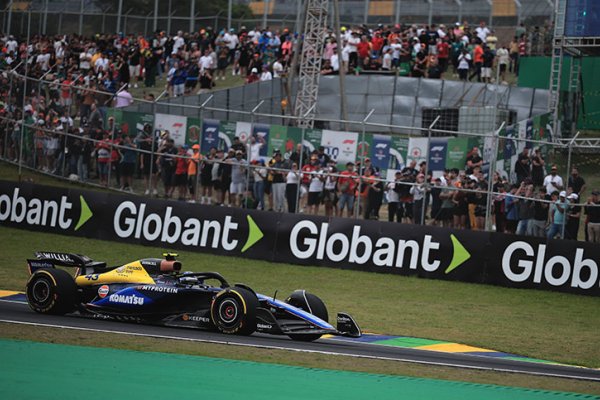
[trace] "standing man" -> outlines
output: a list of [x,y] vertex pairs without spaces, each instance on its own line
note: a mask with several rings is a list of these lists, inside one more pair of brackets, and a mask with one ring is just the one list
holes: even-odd
[[547,193],[551,194],[555,192],[559,192],[563,190],[563,181],[561,177],[557,173],[557,165],[552,165],[550,174],[544,178],[543,184],[546,188]]
[[338,216],[343,216],[343,211],[345,207],[347,217],[352,217],[353,213],[355,196],[357,174],[354,170],[354,163],[348,162],[346,165],[346,170],[342,171],[339,178],[337,187],[339,200],[338,205]]
[[550,227],[547,234],[547,239],[554,239],[558,235],[559,238],[563,238],[562,230],[565,221],[565,217],[566,211],[568,207],[568,202],[566,198],[566,191],[561,191],[558,196],[558,200],[556,200],[556,196],[557,195],[553,194],[552,198],[555,202],[551,204],[550,213]]
[[587,223],[588,241],[594,243],[600,243],[600,191],[594,190],[591,197],[588,200],[585,207],[585,211],[587,215]]

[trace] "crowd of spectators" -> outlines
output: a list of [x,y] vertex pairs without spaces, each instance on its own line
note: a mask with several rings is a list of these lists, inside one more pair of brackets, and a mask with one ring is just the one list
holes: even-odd
[[[95,180],[104,185],[151,195],[190,201],[269,210],[379,219],[386,207],[388,221],[484,230],[488,205],[497,231],[539,236],[576,238],[582,215],[586,226],[586,239],[600,241],[600,207],[591,206],[600,202],[597,191],[585,200],[585,183],[575,170],[564,185],[551,168],[546,177],[544,160],[539,153],[519,155],[514,184],[505,181],[498,172],[492,177],[493,196],[488,202],[488,178],[481,172],[482,162],[478,149],[472,151],[463,170],[448,170],[434,180],[425,165],[408,164],[388,182],[367,158],[348,163],[341,172],[322,148],[310,153],[300,146],[287,152],[275,151],[268,162],[257,155],[264,143],[258,136],[245,145],[237,139],[227,151],[214,149],[202,155],[198,146],[177,146],[166,130],[157,135],[149,124],[139,133],[123,131],[107,116],[109,107],[126,107],[134,101],[129,88],[156,86],[158,77],[165,76],[167,95],[176,96],[214,88],[228,74],[242,77],[247,82],[277,78],[288,72],[298,36],[286,30],[245,29],[216,32],[207,28],[191,34],[179,32],[172,37],[159,30],[149,37],[139,35],[41,36],[18,40],[11,35],[0,38],[0,156],[33,168],[83,181]],[[375,70],[389,71],[404,68],[410,76],[440,77],[449,67],[462,79],[491,80],[490,63],[498,65],[502,81],[507,70],[517,73],[519,58],[544,48],[546,40],[538,28],[528,33],[523,26],[517,28],[513,42],[500,45],[493,31],[481,23],[474,30],[465,22],[453,26],[388,26],[343,28],[338,36],[328,29],[323,54],[323,74],[339,72],[337,43],[341,43],[342,64],[349,74]]]

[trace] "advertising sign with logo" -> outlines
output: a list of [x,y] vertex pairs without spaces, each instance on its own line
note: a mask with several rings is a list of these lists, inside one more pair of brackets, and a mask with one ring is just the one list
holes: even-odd
[[218,148],[219,138],[219,129],[220,123],[218,120],[208,119],[203,120],[202,129],[201,153],[206,154],[209,152],[212,147]]
[[408,138],[393,136],[391,140],[390,157],[391,159],[389,168],[394,169],[400,170],[405,167],[407,163],[408,143]]
[[428,138],[415,138],[411,137],[409,140],[408,153],[408,162],[415,161],[419,164],[423,161],[426,161],[428,141]]
[[201,144],[201,139],[202,135],[201,133],[202,127],[202,123],[200,119],[195,117],[188,117],[187,122],[187,127],[186,144],[190,147],[196,144]]
[[187,117],[175,115],[157,113],[156,118],[154,122],[154,129],[164,131],[164,130],[169,131],[170,136],[174,141],[176,146],[184,145],[185,144],[187,129]]
[[447,147],[446,168],[451,169],[456,168],[460,170],[463,170],[465,166],[468,149],[468,138],[450,138],[447,143]]
[[[390,155],[391,145],[392,141],[390,136],[386,135],[382,135],[374,134],[372,141],[371,154],[370,158],[373,166],[379,169],[382,173],[388,169],[390,161]],[[386,176],[383,173],[382,176]]]
[[235,136],[239,138],[242,143],[245,143],[248,139],[249,137],[252,133],[252,124],[248,122],[237,122],[236,125],[236,134]]
[[600,248],[592,243],[564,240],[551,240],[486,232],[361,220],[269,212],[184,203],[175,203],[132,195],[94,192],[0,181],[0,223],[4,226],[151,246],[148,250],[150,254],[157,249],[180,249],[279,262],[419,276],[419,277],[493,284],[521,288],[532,288],[600,296],[599,264]]
[[436,138],[431,140],[429,149],[429,153],[428,170],[433,171],[433,177],[435,178],[441,175],[446,167],[446,160],[448,141],[447,139],[440,139]]
[[327,130],[322,131],[321,145],[324,146],[326,154],[336,161],[338,165],[344,165],[348,162],[354,162],[356,159],[358,140],[358,133],[354,132],[346,132]]
[[143,131],[144,125],[149,124],[152,126],[154,122],[154,118],[153,114],[148,114],[141,112],[137,112],[123,111],[120,119],[116,119],[118,125],[123,133],[134,137],[141,131]]
[[279,125],[272,125],[270,128],[268,145],[267,154],[270,156],[274,151],[276,149],[284,153],[288,151],[286,144],[287,144],[287,127]]
[[268,151],[270,125],[266,124],[253,124],[253,134],[259,142],[261,137],[265,144],[260,149],[259,155],[262,157],[267,157],[265,156],[270,155]]
[[236,135],[236,128],[237,126],[235,122],[221,121],[219,128],[219,136],[220,140],[218,148],[227,151],[232,144],[233,140]]
[[319,129],[304,129],[304,139],[303,144],[309,153],[317,149],[321,145],[322,137],[322,131]]

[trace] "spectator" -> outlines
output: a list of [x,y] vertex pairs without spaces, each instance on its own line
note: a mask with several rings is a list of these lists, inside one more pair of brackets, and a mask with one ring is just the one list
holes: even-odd
[[541,186],[538,190],[538,194],[533,202],[533,209],[534,207],[533,217],[530,221],[528,231],[528,235],[535,237],[546,237],[546,227],[548,222],[549,210],[549,202],[551,199],[547,193],[545,187]]
[[581,206],[577,204],[580,197],[575,193],[570,193],[567,197],[569,204],[567,210],[567,219],[565,227],[565,239],[573,240],[577,240],[580,222],[581,212]]
[[267,171],[265,167],[264,161],[260,160],[252,160],[250,165],[253,165],[252,170],[254,181],[253,194],[255,199],[257,203],[257,209],[263,210],[265,209],[264,200],[264,195],[265,193],[264,188],[265,182],[267,178]]
[[557,165],[552,165],[550,174],[544,178],[543,184],[546,188],[547,193],[551,194],[555,192],[563,191],[563,181],[561,177],[557,173]]
[[576,195],[581,196],[584,194],[586,187],[585,181],[580,175],[577,167],[572,167],[571,171],[571,175],[569,176],[568,181],[567,188],[573,193],[578,194]]
[[170,138],[166,138],[163,144],[158,150],[159,156],[156,162],[159,168],[164,187],[164,198],[171,198],[173,192],[175,187],[174,182],[175,177],[176,161],[174,157],[178,152],[177,148],[174,145],[174,140]]
[[297,209],[297,202],[299,186],[300,179],[300,175],[298,169],[298,165],[296,162],[292,162],[291,168],[286,177],[286,188],[285,195],[287,202],[287,208],[289,213],[295,213]]
[[[188,163],[187,170],[187,185],[191,198],[189,202],[194,203],[197,201],[197,194],[198,178],[197,176],[200,163],[202,157],[200,153],[200,145],[195,143],[192,147],[192,154],[191,158]],[[201,199],[204,200],[204,198]]]
[[354,169],[354,163],[348,162],[346,165],[346,170],[342,171],[338,180],[337,188],[339,200],[338,205],[338,216],[343,216],[343,211],[346,207],[346,216],[350,218],[353,214],[357,179],[357,175]]
[[588,241],[594,243],[600,243],[600,191],[594,190],[591,195],[591,197],[587,200],[585,208],[585,212],[587,215],[587,233]]
[[131,136],[127,135],[123,135],[121,146],[124,146],[120,151],[122,155],[121,160],[121,173],[123,180],[121,190],[127,190],[133,193],[133,176],[136,164],[137,152],[135,151],[136,147],[132,140]]
[[425,182],[425,176],[422,174],[417,175],[415,184],[410,187],[409,192],[413,197],[413,201],[414,223],[420,225],[424,225],[424,214],[425,212],[424,207],[425,195],[426,191]]
[[116,95],[114,107],[117,108],[121,108],[126,107],[132,104],[133,102],[133,98],[131,94],[128,90],[128,85],[125,85],[121,91]]
[[517,160],[515,164],[516,183],[520,185],[524,181],[531,178],[531,161],[529,153],[529,150],[526,146],[519,155]]
[[277,150],[274,152],[273,161],[271,165],[272,183],[271,188],[273,196],[273,207],[274,211],[281,212],[285,211],[284,207],[285,201],[286,183],[286,179],[285,165],[283,161],[281,152]]
[[506,73],[509,67],[510,59],[509,51],[505,45],[501,47],[496,51],[496,57],[499,70],[499,76],[501,81],[500,83],[506,84]]
[[478,147],[474,146],[467,156],[466,158],[465,173],[467,176],[473,174],[475,168],[481,168],[483,164],[483,160],[480,155]]
[[566,191],[561,191],[558,195],[556,191],[552,195],[552,200],[553,202],[550,207],[550,225],[549,229],[547,233],[547,239],[553,239],[557,236],[562,239],[563,236],[563,232],[565,221],[565,215],[568,205],[568,201],[566,198]]
[[230,205],[236,207],[241,205],[241,201],[246,189],[246,165],[247,163],[241,150],[236,150],[234,158],[227,160],[231,165],[231,182],[229,192],[230,190]]
[[456,69],[457,69],[460,80],[464,81],[468,81],[468,74],[470,66],[471,57],[467,50],[463,49],[461,53],[457,58],[457,65]]
[[386,199],[388,203],[388,222],[401,222],[402,215],[400,205],[400,197],[399,195],[401,187],[399,183],[401,176],[401,171],[395,171],[395,180],[387,184],[386,191]]
[[534,154],[531,160],[531,176],[533,183],[536,187],[543,186],[544,180],[544,175],[545,161],[543,157],[539,148],[534,150]]
[[179,146],[177,149],[177,157],[175,159],[174,185],[177,189],[178,195],[178,200],[181,201],[185,200],[186,197],[188,177],[188,166],[189,160],[186,158],[187,154],[184,146]]
[[515,196],[521,187],[519,185],[513,184],[511,187],[510,192],[506,195],[505,200],[506,231],[506,232],[514,234],[517,230],[518,220],[519,222],[518,208],[515,204],[519,201]]

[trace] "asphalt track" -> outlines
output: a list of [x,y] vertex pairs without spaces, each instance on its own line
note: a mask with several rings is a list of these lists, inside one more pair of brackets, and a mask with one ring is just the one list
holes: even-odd
[[422,364],[472,369],[497,371],[595,381],[600,382],[600,370],[560,365],[518,361],[491,357],[429,351],[378,345],[348,340],[321,339],[311,343],[293,341],[285,337],[257,334],[249,336],[236,336],[190,329],[163,327],[85,318],[74,316],[53,316],[34,313],[27,304],[20,301],[0,300],[0,322],[99,332],[116,333],[130,335],[209,343],[224,344],[271,349],[277,349],[301,352],[349,356],[353,357],[402,361]]

